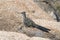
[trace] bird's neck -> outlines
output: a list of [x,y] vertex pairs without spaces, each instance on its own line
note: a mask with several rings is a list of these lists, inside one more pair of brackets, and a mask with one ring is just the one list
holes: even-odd
[[26,15],[23,15],[23,19],[25,20],[26,19]]

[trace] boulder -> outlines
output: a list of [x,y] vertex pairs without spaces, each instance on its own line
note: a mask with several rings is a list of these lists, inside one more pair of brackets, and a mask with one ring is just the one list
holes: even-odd
[[0,32],[0,40],[50,40],[50,39],[38,37],[33,37],[31,38],[25,35],[25,34],[13,32],[1,31]]

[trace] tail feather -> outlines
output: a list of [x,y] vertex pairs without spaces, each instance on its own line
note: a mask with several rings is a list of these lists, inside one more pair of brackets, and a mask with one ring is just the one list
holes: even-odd
[[44,27],[37,25],[39,26],[34,27],[36,28],[48,33],[49,33],[50,29]]

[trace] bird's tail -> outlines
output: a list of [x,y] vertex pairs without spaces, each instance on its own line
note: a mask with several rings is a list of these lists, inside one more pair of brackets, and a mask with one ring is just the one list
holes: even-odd
[[49,29],[38,25],[34,27],[45,32],[49,33],[50,29]]

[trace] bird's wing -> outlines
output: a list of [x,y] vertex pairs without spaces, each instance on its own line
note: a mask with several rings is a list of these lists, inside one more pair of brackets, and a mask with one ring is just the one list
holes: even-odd
[[29,18],[27,18],[26,21],[25,21],[28,26],[33,26],[35,23]]

